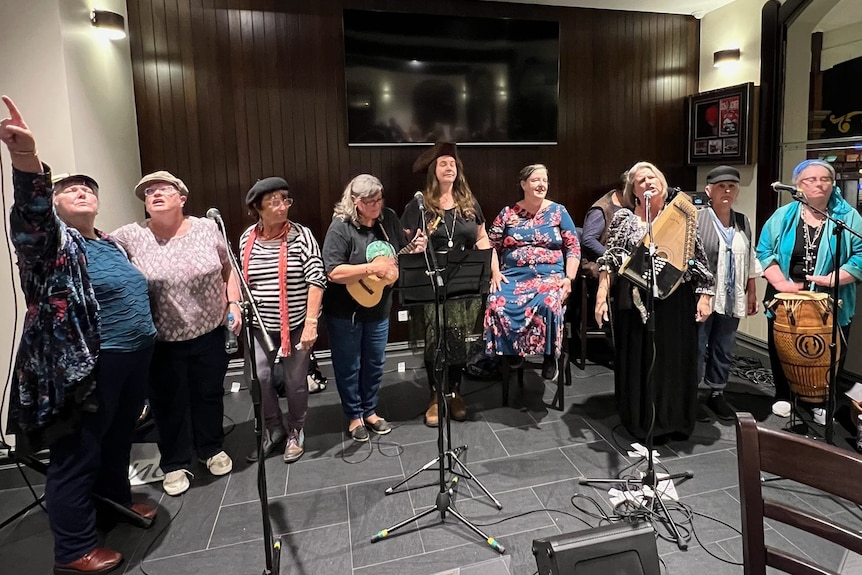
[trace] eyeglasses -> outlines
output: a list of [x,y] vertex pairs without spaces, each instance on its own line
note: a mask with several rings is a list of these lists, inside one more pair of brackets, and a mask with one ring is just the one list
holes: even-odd
[[162,184],[149,187],[144,190],[144,196],[152,196],[158,192],[160,192],[164,195],[172,195],[180,192],[174,185],[168,184]]
[[267,201],[266,204],[267,205],[274,208],[279,207],[282,205],[285,205],[290,208],[293,204],[293,199],[289,197],[274,197]]
[[807,185],[812,185],[818,182],[826,184],[831,184],[833,181],[832,177],[826,176],[822,177],[810,177],[799,180],[801,181],[799,182]]
[[359,201],[364,205],[370,207],[378,205],[383,203],[384,199],[382,195],[374,199],[363,198]]

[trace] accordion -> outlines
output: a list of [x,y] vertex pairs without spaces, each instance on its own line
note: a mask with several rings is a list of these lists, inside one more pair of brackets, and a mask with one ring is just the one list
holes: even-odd
[[[659,299],[665,299],[673,293],[682,281],[684,273],[693,263],[697,225],[697,209],[686,194],[678,193],[653,222],[652,229],[656,246],[656,277],[655,282]],[[651,239],[647,234],[632,252],[618,272],[639,287],[645,289],[649,287],[650,262],[649,253]]]

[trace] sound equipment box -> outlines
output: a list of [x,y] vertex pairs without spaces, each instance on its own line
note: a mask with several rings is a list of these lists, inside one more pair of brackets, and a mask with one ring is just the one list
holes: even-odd
[[660,575],[658,555],[654,532],[651,524],[646,522],[634,523],[618,523],[575,532],[533,540],[532,551],[536,559],[539,575]]

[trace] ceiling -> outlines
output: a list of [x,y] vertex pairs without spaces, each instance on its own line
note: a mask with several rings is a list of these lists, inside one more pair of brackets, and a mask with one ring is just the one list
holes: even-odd
[[[699,19],[705,14],[732,2],[734,0],[503,0],[505,1],[521,3],[572,7],[593,8],[611,10],[617,10],[692,15]],[[851,0],[855,3],[859,0]]]

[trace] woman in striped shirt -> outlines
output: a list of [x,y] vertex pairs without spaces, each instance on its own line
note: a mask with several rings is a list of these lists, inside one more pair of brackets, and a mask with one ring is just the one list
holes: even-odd
[[[287,182],[280,177],[269,177],[255,183],[247,195],[246,202],[251,214],[258,221],[242,234],[239,245],[244,273],[264,325],[253,324],[255,365],[261,388],[265,426],[263,451],[265,456],[287,438],[283,460],[288,463],[298,460],[304,452],[303,428],[308,406],[308,388],[306,382],[309,355],[318,335],[318,317],[326,282],[320,248],[309,229],[288,219],[289,208],[293,203]],[[282,414],[272,376],[272,369],[282,369],[288,405],[288,414]],[[263,344],[264,329],[276,347],[271,351]],[[257,449],[246,458],[250,462],[257,461]]]

